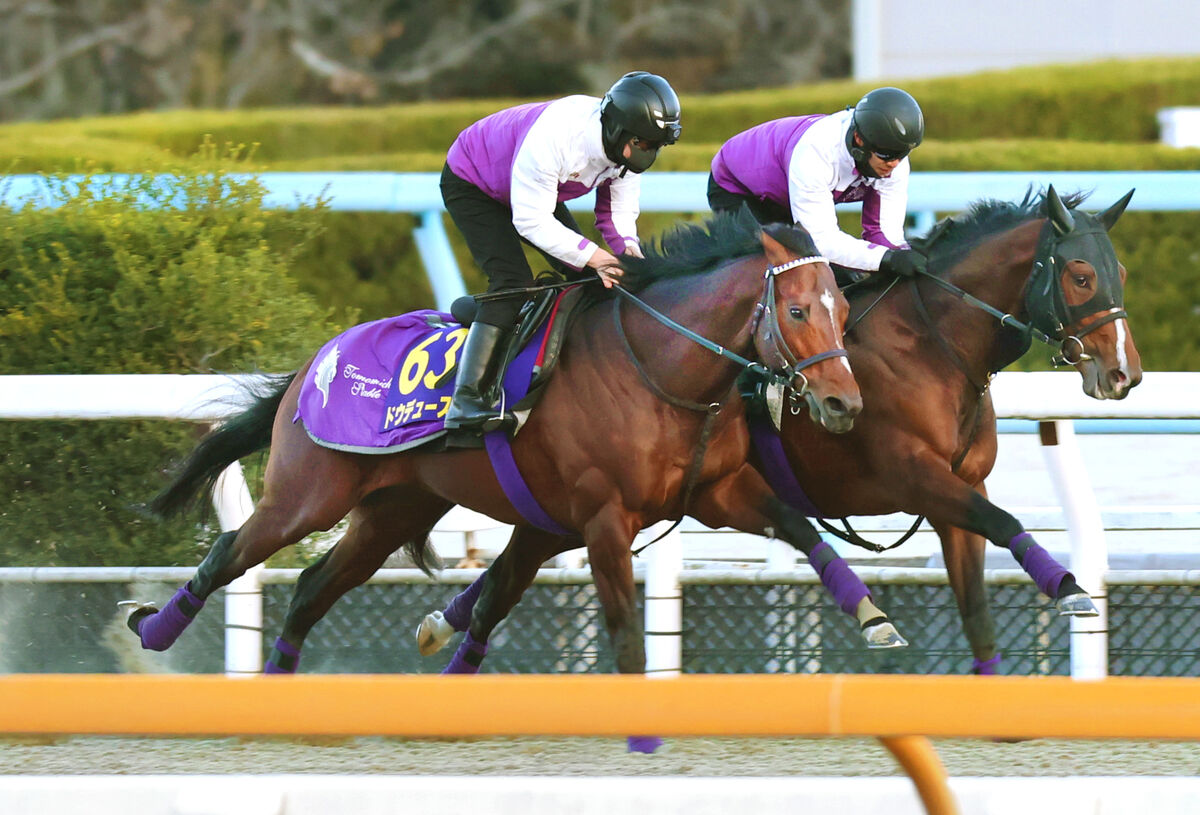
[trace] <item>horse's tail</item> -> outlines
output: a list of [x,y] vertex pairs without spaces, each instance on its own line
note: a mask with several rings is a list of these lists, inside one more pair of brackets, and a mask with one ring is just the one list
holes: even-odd
[[285,393],[298,373],[258,377],[253,383],[242,386],[244,395],[251,399],[247,408],[221,423],[205,435],[179,467],[174,479],[149,502],[148,508],[153,514],[163,518],[179,513],[193,504],[201,494],[209,494],[223,471],[233,462],[270,445],[274,419]]

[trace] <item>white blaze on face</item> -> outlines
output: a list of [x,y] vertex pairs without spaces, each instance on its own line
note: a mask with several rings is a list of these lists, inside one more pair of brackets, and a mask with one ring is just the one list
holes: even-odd
[[[834,336],[838,337],[838,343],[837,347],[843,347],[840,335],[834,315],[834,312],[836,300],[834,295],[830,290],[825,289],[818,300],[824,309],[825,309],[829,319]],[[847,357],[841,357],[840,361],[849,372],[850,366]]]
[[1128,376],[1129,372],[1128,365],[1128,358],[1124,347],[1127,339],[1126,321],[1122,318],[1114,321],[1114,325],[1116,333],[1116,352],[1119,370]]

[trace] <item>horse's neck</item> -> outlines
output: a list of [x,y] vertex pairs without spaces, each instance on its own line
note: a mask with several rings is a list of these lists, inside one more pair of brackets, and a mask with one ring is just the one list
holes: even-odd
[[[1032,270],[1037,238],[1042,224],[1041,220],[1026,223],[988,239],[959,262],[948,277],[949,281],[980,300],[1005,314],[1018,315],[1022,313],[1025,288]],[[1005,338],[1010,332],[1004,332],[997,318],[950,295],[938,292],[937,308],[931,307],[937,328],[968,364],[972,365],[976,376],[984,376],[1014,360],[1005,358]]]
[[[755,306],[763,288],[761,274],[751,274],[752,261],[747,259],[707,273],[663,281],[647,288],[642,298],[666,316],[712,342],[742,356],[752,356]],[[666,385],[675,387],[669,392],[692,399],[718,399],[730,388],[738,369],[710,350],[661,324],[638,309],[624,306],[628,339],[642,365]]]

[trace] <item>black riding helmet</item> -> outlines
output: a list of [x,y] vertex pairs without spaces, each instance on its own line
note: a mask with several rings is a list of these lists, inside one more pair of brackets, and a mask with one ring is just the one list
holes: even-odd
[[[680,105],[677,96],[666,80],[643,70],[626,74],[613,85],[603,98],[601,105],[602,141],[606,156],[615,163],[638,174],[650,167],[662,146],[675,143],[680,135]],[[624,146],[634,139],[638,139],[632,146],[630,159],[623,156]]]
[[[923,114],[915,99],[905,91],[892,87],[884,87],[870,91],[854,107],[850,125],[846,134],[847,147],[859,170],[866,175],[874,175],[869,166],[869,157],[872,152],[884,159],[902,158],[922,142],[924,131]],[[860,147],[854,143],[855,132],[861,137],[863,143]]]

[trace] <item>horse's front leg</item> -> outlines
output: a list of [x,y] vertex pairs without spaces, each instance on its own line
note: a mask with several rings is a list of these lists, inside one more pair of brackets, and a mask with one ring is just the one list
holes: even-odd
[[[638,529],[636,521],[614,503],[602,507],[584,526],[583,531],[594,582],[603,610],[607,629],[612,645],[618,672],[625,674],[644,674],[646,661],[643,627],[638,610],[630,547]],[[629,752],[654,753],[662,743],[662,738],[642,735],[628,737]]]
[[841,609],[858,620],[862,634],[869,648],[903,647],[908,644],[882,610],[874,604],[869,590],[841,557],[819,534],[807,517],[778,499],[757,471],[747,464],[730,476],[708,485],[697,493],[692,515],[703,523],[714,528],[729,527],[752,534],[782,539],[803,553]]
[[972,674],[991,675],[998,672],[1000,657],[996,650],[995,629],[989,605],[987,588],[984,582],[984,560],[986,540],[981,536],[957,527],[934,523],[934,528],[939,536],[949,579],[960,613],[963,629],[973,653]]
[[1066,616],[1095,616],[1099,613],[1089,595],[1079,585],[1072,574],[1039,545],[1014,516],[992,503],[982,494],[965,483],[951,472],[945,460],[931,453],[915,462],[916,466],[903,481],[904,510],[925,515],[936,527],[956,526],[983,536],[997,545],[1008,550],[1044,594],[1054,599],[1060,614]]

